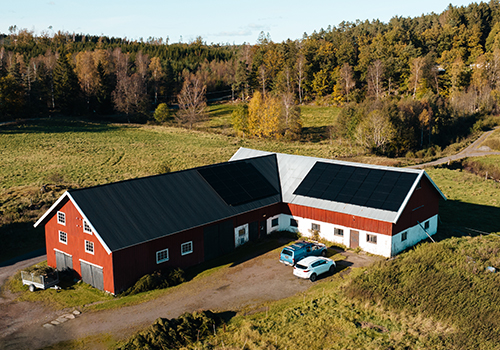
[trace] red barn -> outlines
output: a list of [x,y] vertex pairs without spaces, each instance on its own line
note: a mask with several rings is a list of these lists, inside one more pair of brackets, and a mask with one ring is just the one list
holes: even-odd
[[143,275],[165,267],[188,267],[228,253],[238,246],[275,230],[297,230],[306,235],[316,232],[328,240],[384,256],[392,256],[437,231],[438,200],[445,197],[423,170],[401,169],[258,151],[241,148],[228,162],[161,175],[124,181],[90,188],[66,191],[34,225],[45,225],[47,256],[48,264],[60,270],[71,269],[86,282],[100,289],[113,293],[119,293],[130,286]]

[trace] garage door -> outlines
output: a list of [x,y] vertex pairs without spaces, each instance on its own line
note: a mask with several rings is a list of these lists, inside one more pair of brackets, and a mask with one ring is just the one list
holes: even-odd
[[81,274],[83,282],[87,283],[91,285],[100,290],[104,290],[103,285],[103,269],[94,265],[89,264],[85,262],[81,261]]
[[58,271],[72,270],[73,268],[72,260],[72,256],[59,251],[55,251],[56,259],[56,266]]

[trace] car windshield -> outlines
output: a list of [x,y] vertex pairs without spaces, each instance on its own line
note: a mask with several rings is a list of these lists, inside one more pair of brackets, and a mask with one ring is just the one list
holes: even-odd
[[282,254],[290,256],[292,255],[292,252],[290,250],[286,250],[286,249],[282,251]]
[[296,268],[302,269],[306,270],[304,269],[308,269],[306,268],[308,267],[300,264],[296,264]]

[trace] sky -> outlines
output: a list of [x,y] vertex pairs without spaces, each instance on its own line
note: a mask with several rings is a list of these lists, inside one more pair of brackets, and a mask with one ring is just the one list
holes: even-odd
[[454,6],[467,6],[472,1],[448,0],[419,0],[415,1],[399,0],[320,0],[316,1],[276,0],[231,1],[227,0],[114,0],[87,0],[83,1],[67,0],[36,0],[4,1],[0,14],[0,33],[8,34],[10,26],[34,31],[37,36],[44,32],[50,35],[57,31],[125,38],[132,40],[146,40],[150,37],[168,39],[170,43],[184,42],[188,43],[200,36],[206,44],[255,44],[261,32],[269,33],[272,41],[277,42],[302,38],[304,33],[310,34],[322,28],[326,30],[329,25],[336,26],[343,21],[352,22],[378,19],[386,24],[394,16],[415,17],[425,14],[443,12],[450,3]]

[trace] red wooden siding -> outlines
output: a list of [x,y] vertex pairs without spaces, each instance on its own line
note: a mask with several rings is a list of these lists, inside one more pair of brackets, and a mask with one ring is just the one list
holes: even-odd
[[[95,235],[83,232],[83,218],[70,200],[67,199],[61,202],[57,210],[65,213],[66,219],[66,225],[57,224],[57,213],[55,210],[53,216],[48,220],[45,226],[45,232],[47,252],[47,262],[49,266],[56,267],[56,260],[54,248],[59,250],[72,256],[72,262],[74,271],[81,277],[80,259],[99,266],[103,268],[104,290],[114,293],[112,261],[110,253],[108,254]],[[85,252],[85,240],[90,241],[94,243],[94,254]],[[59,231],[67,232],[67,244],[59,242]]]
[[417,225],[417,221],[421,223],[430,218],[438,214],[439,210],[439,200],[442,198],[428,179],[424,176],[421,181],[421,187],[415,190],[405,208],[398,221],[393,228],[393,234],[396,234],[406,229]]
[[283,213],[309,219],[316,220],[328,223],[336,224],[355,229],[388,235],[391,235],[392,231],[392,224],[387,222],[380,221],[342,213],[292,204],[288,204],[288,210]]
[[[126,289],[132,285],[140,278],[146,274],[166,268],[171,267],[176,267],[185,268],[200,263],[204,261],[203,243],[203,228],[197,228],[171,235],[113,252],[113,263],[115,267],[114,276],[115,280],[114,285],[116,292],[120,292]],[[156,259],[156,252],[168,248],[169,260],[163,263],[157,264]],[[181,256],[181,244],[192,241],[194,252]]]

